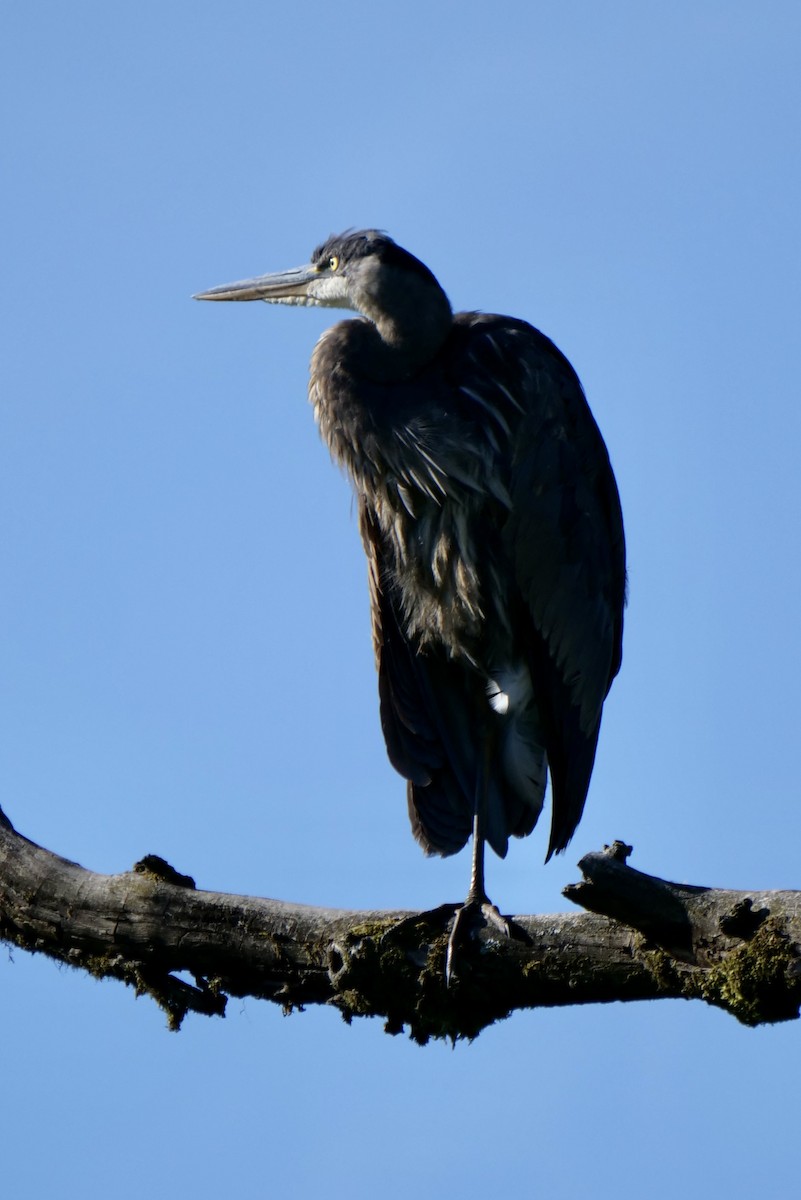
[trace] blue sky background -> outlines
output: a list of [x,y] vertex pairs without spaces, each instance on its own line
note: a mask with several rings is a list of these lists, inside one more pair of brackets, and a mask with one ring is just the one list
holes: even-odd
[[[432,267],[457,307],[514,313],[543,328],[574,361],[609,445],[622,493],[630,553],[630,600],[623,670],[608,704],[587,814],[567,854],[543,868],[548,824],[489,866],[489,890],[505,912],[558,911],[580,855],[618,836],[635,844],[634,866],[669,878],[741,888],[800,886],[798,790],[801,555],[801,409],[799,405],[801,10],[796,3],[477,3],[91,3],[3,5],[0,44],[4,177],[0,462],[1,802],[21,832],[94,869],[114,873],[155,851],[206,887],[337,906],[423,908],[465,893],[468,858],[425,861],[408,832],[402,783],[387,765],[377,715],[364,566],[347,485],[327,460],[305,400],[308,354],[331,314],[256,306],[193,305],[192,292],[253,273],[299,264],[327,233],[362,224],[383,227]],[[79,1191],[89,1197],[260,1195],[352,1197],[674,1197],[788,1195],[797,1181],[799,1027],[742,1030],[730,1017],[699,1005],[660,1003],[520,1014],[469,1045],[420,1047],[318,1009],[286,1019],[268,1004],[232,1002],[224,1022],[191,1017],[176,1037],[150,1002],[18,952],[1,954],[3,1189],[17,1200]]]

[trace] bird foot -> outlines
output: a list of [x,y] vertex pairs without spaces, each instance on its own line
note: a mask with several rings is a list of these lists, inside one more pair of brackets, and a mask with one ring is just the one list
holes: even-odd
[[498,908],[484,896],[472,898],[468,897],[466,903],[456,910],[447,946],[445,972],[446,986],[450,987],[458,977],[456,965],[458,954],[458,947],[476,934],[480,929],[491,928],[506,939],[513,936],[512,926],[508,919],[502,916]]

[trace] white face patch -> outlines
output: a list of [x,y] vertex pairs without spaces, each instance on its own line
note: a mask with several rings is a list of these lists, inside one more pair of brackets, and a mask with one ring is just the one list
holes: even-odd
[[321,306],[349,309],[353,310],[355,306],[350,299],[347,281],[342,274],[326,274],[310,282],[307,289],[309,302]]

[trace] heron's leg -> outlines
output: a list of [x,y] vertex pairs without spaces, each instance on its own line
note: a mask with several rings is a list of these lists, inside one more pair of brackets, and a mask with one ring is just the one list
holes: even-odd
[[488,900],[485,889],[484,876],[485,828],[493,738],[489,732],[485,738],[480,770],[475,792],[472,837],[472,852],[470,884],[466,904],[484,903]]
[[512,936],[509,923],[500,913],[497,907],[490,902],[486,892],[484,878],[485,826],[491,764],[495,740],[492,730],[488,729],[486,733],[474,798],[472,859],[470,885],[465,904],[456,910],[453,926],[449,937],[446,954],[446,982],[449,987],[456,974],[456,946],[477,926],[493,925],[504,937]]

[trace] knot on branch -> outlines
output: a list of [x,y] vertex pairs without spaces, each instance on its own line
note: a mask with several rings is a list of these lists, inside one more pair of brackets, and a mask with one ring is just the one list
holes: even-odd
[[721,931],[729,936],[745,940],[750,940],[770,914],[770,910],[766,907],[754,910],[752,897],[746,897],[734,904],[729,912],[720,918],[719,924]]
[[195,880],[191,876],[180,873],[161,857],[153,854],[147,854],[133,865],[133,871],[159,882],[165,882],[172,885],[196,890]]

